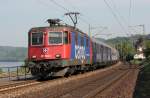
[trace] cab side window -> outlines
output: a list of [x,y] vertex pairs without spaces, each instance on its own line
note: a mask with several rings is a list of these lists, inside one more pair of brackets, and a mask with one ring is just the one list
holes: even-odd
[[63,35],[63,42],[64,44],[68,44],[68,32],[64,32]]

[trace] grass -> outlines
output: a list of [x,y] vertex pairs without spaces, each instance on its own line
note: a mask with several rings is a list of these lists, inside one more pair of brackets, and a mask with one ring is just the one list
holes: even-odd
[[140,65],[142,62],[142,60],[134,60],[130,61],[132,63],[130,64],[136,65]]
[[147,60],[142,64],[144,64],[144,68],[142,69],[141,70],[139,74],[136,86],[133,98],[150,98],[150,61],[148,60]]

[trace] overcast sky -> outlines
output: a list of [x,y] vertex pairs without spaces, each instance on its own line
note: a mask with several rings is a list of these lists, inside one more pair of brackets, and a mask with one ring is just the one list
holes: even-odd
[[[79,28],[83,31],[87,33],[88,33],[88,26],[89,22],[93,27],[98,27],[103,26],[109,28],[106,30],[99,29],[93,30],[91,31],[93,35],[98,32],[100,33],[99,37],[105,38],[109,38],[119,36],[126,36],[128,31],[128,25],[133,26],[137,25],[144,24],[146,28],[146,32],[149,33],[150,31],[150,0],[131,0],[131,9],[130,18],[129,16],[130,0],[105,0],[107,3],[112,9],[109,8],[103,0],[0,0],[0,46],[20,46],[27,47],[27,34],[30,28],[35,27],[44,26],[48,25],[45,21],[49,18],[59,18],[63,20],[65,22],[69,24],[72,24],[69,19],[64,14],[66,11],[61,7],[60,7],[52,2],[52,1],[56,2],[70,11],[77,11],[81,13],[79,20],[78,27]],[[142,29],[141,27],[133,27],[129,31],[133,33],[141,33]],[[114,34],[110,36],[108,36],[104,35],[107,34]],[[113,10],[113,15],[112,13]]]

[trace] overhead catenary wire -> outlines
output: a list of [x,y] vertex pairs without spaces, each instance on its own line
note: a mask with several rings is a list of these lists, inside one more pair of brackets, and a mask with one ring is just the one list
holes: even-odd
[[[65,2],[69,4],[70,6],[71,4],[72,9],[78,10],[76,11],[78,12],[79,10],[80,14],[79,19],[81,21],[89,26],[90,25],[92,25],[92,23],[87,20],[91,20],[92,19],[84,14],[85,13],[80,12],[82,10],[80,9],[79,9],[68,0],[66,1],[67,0],[62,0]],[[57,1],[53,0],[54,1],[56,2]],[[62,6],[62,5],[61,4],[61,6]],[[66,8],[65,7],[65,9],[66,9]],[[85,12],[85,11],[84,10],[84,12]],[[86,19],[85,20],[85,18],[86,18]]]
[[[54,0],[48,0],[50,1],[54,4],[59,7],[65,11],[69,12],[71,11],[62,5],[58,3]],[[86,23],[88,22],[82,19],[81,20],[85,23]],[[75,8],[75,7],[74,6],[74,8]]]
[[[61,4],[57,2],[55,1],[57,0],[47,0],[49,1],[55,5],[60,8],[64,11],[67,12],[71,12],[71,10],[65,7]],[[85,19],[86,17],[89,21],[90,20],[92,19],[88,17],[81,13],[80,17],[79,15],[79,20],[86,24],[87,25],[89,26],[87,27],[91,26],[92,23],[91,23]],[[71,6],[72,7],[75,9],[79,9],[77,8],[76,8],[72,3]],[[45,5],[47,5],[46,3]],[[64,1],[65,1],[66,0],[64,0]],[[41,0],[41,2],[42,2],[42,1]],[[68,3],[68,2],[67,1],[67,3]],[[69,2],[69,4],[70,4],[70,3]],[[63,15],[63,17],[64,17],[64,16]]]
[[116,12],[120,18],[124,23],[125,24],[129,25],[128,24],[127,19],[123,16],[121,14],[117,8],[116,3],[114,0],[109,0],[112,2],[113,8]]
[[132,4],[132,0],[129,0],[129,8],[128,21],[128,32],[131,33],[130,27],[131,21],[131,12]]
[[50,1],[54,4],[67,12],[69,12],[71,11],[60,4],[58,3],[54,0],[48,0]]
[[[66,11],[63,13],[71,12],[71,10],[65,7],[61,4],[56,2],[56,0],[48,0],[50,3],[55,5],[61,9],[61,10]],[[36,3],[38,3],[42,5],[43,5],[43,6],[48,8],[49,7],[49,3],[46,3],[40,0],[34,0],[38,2]],[[91,24],[83,18],[79,17],[79,20],[86,24]],[[63,19],[65,15],[63,15],[62,17]],[[61,21],[65,23],[62,19]],[[57,8],[57,10],[58,10],[58,9]]]
[[85,23],[92,24],[90,23],[85,19],[82,18],[82,20],[81,18],[81,17],[88,18],[86,19],[90,20],[92,19],[84,14],[87,13],[84,9],[84,13],[80,11],[82,10],[78,8],[74,5],[74,4],[70,2],[70,0],[65,1],[67,0],[62,0],[67,3],[69,4],[67,5],[71,5],[72,8],[76,10],[81,12],[80,15],[79,19],[80,17],[81,21]]
[[65,1],[67,0],[63,0],[64,2],[72,7],[72,11],[73,10],[79,11],[79,9],[70,2],[70,0]]
[[128,32],[129,34],[128,35],[130,36],[134,34],[131,34],[130,30],[129,29],[130,23],[131,19],[130,21],[132,10],[131,12],[132,8],[132,0],[130,0],[129,9],[129,16],[128,16],[126,21],[125,17],[122,16],[118,10],[116,5],[114,1],[115,0],[109,0],[112,2],[113,6],[114,9],[120,18],[124,23],[127,27],[128,28]]
[[[70,12],[70,10],[69,10],[65,7],[62,5],[58,3],[54,0],[48,0],[50,1],[54,4],[59,7],[65,11]],[[90,23],[84,19],[80,17],[79,16],[79,20],[80,20],[84,23],[88,25],[88,27],[89,27],[91,23]],[[75,8],[75,7],[74,6],[74,8]],[[83,15],[82,14],[82,16],[83,16]]]
[[[57,0],[49,0],[49,1],[57,6],[66,12],[70,12],[70,10],[59,3],[55,1]],[[118,22],[123,31],[126,32],[125,28],[124,27],[118,18],[116,14],[113,14],[113,15]],[[88,24],[89,27],[89,24],[92,24],[90,23],[88,23],[90,22],[85,19],[81,17],[79,17],[80,20],[85,23]],[[112,9],[112,13],[115,13],[113,11]],[[108,4],[107,4],[108,6],[110,5]],[[105,0],[104,1],[107,3]],[[111,8],[110,6],[109,8]],[[74,8],[75,8],[75,7],[74,6]],[[83,16],[83,15],[82,14],[82,16]],[[84,14],[84,16],[85,16],[85,15]]]
[[[35,0],[36,2],[37,3],[49,9],[49,6],[52,6],[48,3],[46,3],[41,0]],[[57,8],[57,10],[58,10],[58,9]]]
[[[134,33],[131,32],[130,27],[131,23],[131,19],[132,7],[132,0],[129,0],[129,10],[128,23],[128,31],[131,35],[130,39],[133,44],[132,45],[134,44],[134,38],[132,38],[134,34]],[[135,30],[134,32],[136,32]]]
[[[94,23],[98,22],[92,19],[94,18],[91,18],[84,14],[87,13],[84,9],[84,13],[80,13],[79,20],[86,24],[87,26],[88,24],[88,32],[90,37],[91,35],[91,29],[93,26],[94,25],[90,22],[88,21],[90,20],[94,21]],[[82,10],[78,8],[73,4],[75,3],[71,3],[70,0],[62,0],[72,7],[72,9],[76,9],[76,10],[80,11]]]
[[128,26],[130,26],[131,21],[130,23],[131,19],[131,15],[132,9],[132,0],[130,0],[129,4],[130,2],[129,7],[129,16],[128,23],[129,21]]
[[[42,6],[48,9],[51,7],[49,6],[53,6],[51,2],[50,4],[48,0],[48,2],[44,2],[43,0],[35,0],[36,2],[37,3]],[[58,13],[56,14],[60,13],[60,10],[62,9],[54,9],[56,10],[55,13]],[[48,22],[44,20],[48,20],[47,19],[47,17],[43,20],[46,22]],[[64,16],[65,15],[61,16],[63,19]],[[49,14],[50,14],[50,12],[46,13]],[[66,12],[66,11],[65,10],[65,12]]]
[[111,12],[115,19],[118,23],[121,28],[126,35],[129,36],[129,35],[124,27],[120,21],[118,17],[115,12],[114,12],[112,8],[108,3],[106,0],[104,0],[104,2]]

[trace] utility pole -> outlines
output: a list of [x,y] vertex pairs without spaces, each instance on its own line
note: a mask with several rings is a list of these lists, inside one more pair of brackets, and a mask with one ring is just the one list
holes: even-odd
[[[144,24],[136,25],[135,26],[130,26],[130,27],[141,27],[142,28],[142,36],[139,37],[137,40],[135,45],[136,47],[135,48],[136,48],[137,56],[138,56],[139,52],[141,56],[143,53],[140,53],[142,51],[143,52],[144,48],[145,48],[144,39],[145,38],[145,33],[147,33],[145,32],[145,25]],[[142,58],[140,56],[136,58],[139,58],[140,57],[142,59],[144,58],[144,54]],[[141,51],[139,51],[139,48]],[[142,50],[141,49],[142,49]]]
[[141,25],[137,25],[139,26],[143,27],[142,28],[143,35],[145,35],[145,25],[143,24]]
[[[144,35],[140,37],[142,38],[143,40],[146,33],[145,30],[145,25],[143,24],[139,24],[141,25],[130,26],[128,26],[132,28],[135,27],[133,28],[137,27],[141,27],[142,29],[142,33],[140,33],[140,34]],[[132,37],[132,36],[131,35],[131,37]]]
[[142,33],[144,36],[146,32],[145,31],[145,25],[143,24],[139,24],[141,25],[129,26],[130,27],[142,27]]
[[68,15],[72,21],[74,25],[75,29],[78,22],[78,18],[77,15],[81,14],[78,12],[69,12],[64,14],[67,16]]

